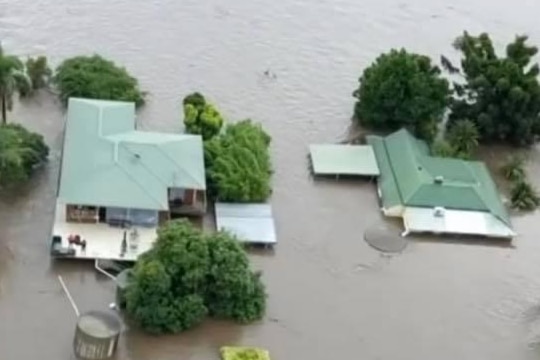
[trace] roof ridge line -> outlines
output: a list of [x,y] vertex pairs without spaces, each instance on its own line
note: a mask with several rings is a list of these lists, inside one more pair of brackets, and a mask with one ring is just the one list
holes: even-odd
[[[151,145],[157,147],[158,151],[159,151],[163,154],[172,162],[176,165],[178,166],[178,165],[174,159],[162,149],[158,146],[154,144]],[[187,171],[184,168],[180,167],[184,172],[186,174],[196,183],[199,183],[197,179],[194,177]],[[203,159],[203,164],[204,162],[204,157]],[[199,185],[201,185],[200,183]]]
[[120,163],[116,163],[116,164],[129,178],[151,198],[162,207],[163,207],[163,204],[150,193],[146,190],[146,188],[135,179]]
[[[162,184],[166,186],[168,189],[168,185],[166,182],[162,181],[162,179],[151,171],[144,163],[145,162],[141,161],[141,164],[147,172],[148,173],[155,178]],[[134,155],[138,155],[135,152],[125,146],[122,147],[126,148],[124,149]],[[153,144],[140,144],[138,145],[143,145],[154,146]],[[123,142],[120,139],[119,143]],[[130,177],[132,176],[130,175],[129,175]]]

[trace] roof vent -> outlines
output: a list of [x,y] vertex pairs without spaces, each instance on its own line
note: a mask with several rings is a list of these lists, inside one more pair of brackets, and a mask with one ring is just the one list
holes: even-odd
[[434,183],[437,184],[443,184],[444,180],[444,177],[440,175],[439,175],[434,178]]
[[434,210],[433,214],[434,216],[439,218],[444,217],[445,211],[444,207],[435,207]]

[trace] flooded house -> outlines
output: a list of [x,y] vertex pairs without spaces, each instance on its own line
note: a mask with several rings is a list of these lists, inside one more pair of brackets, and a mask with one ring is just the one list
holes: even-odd
[[160,133],[136,130],[134,103],[71,98],[68,105],[61,166],[52,236],[51,255],[58,257],[67,257],[132,261],[152,246],[159,224],[177,216],[202,216],[206,211],[207,204],[204,159],[202,138],[198,135]]
[[431,156],[427,143],[413,137],[407,130],[403,129],[384,137],[376,136],[367,136],[367,143],[373,147],[380,173],[378,180],[378,194],[381,200],[383,214],[392,217],[402,217],[405,230],[403,236],[412,233],[424,233],[470,235],[509,239],[515,236],[509,216],[487,168],[483,162]]

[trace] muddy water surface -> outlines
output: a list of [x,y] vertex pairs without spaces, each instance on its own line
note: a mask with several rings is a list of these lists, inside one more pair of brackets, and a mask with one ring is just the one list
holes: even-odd
[[[129,329],[123,337],[118,356],[122,360],[216,359],[217,347],[228,343],[268,347],[275,359],[457,359],[537,359],[540,333],[540,245],[537,235],[540,215],[517,216],[513,221],[520,235],[510,247],[413,240],[401,256],[385,257],[368,247],[361,238],[364,230],[379,220],[374,185],[355,181],[313,181],[307,172],[307,145],[313,142],[338,141],[345,137],[353,102],[350,96],[360,72],[380,52],[399,45],[435,56],[444,52],[452,56],[450,42],[463,29],[491,32],[502,45],[518,32],[526,32],[540,45],[537,16],[540,6],[535,0],[498,1],[476,0],[418,0],[402,1],[306,0],[198,1],[147,0],[85,1],[0,0],[0,36],[6,49],[21,55],[46,53],[54,63],[69,55],[97,52],[126,65],[150,93],[148,105],[139,114],[141,128],[174,131],[181,130],[180,98],[192,90],[202,91],[217,103],[229,120],[250,117],[262,122],[272,135],[275,170],[273,203],[280,243],[274,254],[252,256],[256,267],[263,270],[270,297],[267,317],[262,323],[244,327],[211,322],[180,336],[153,338]],[[44,134],[52,149],[50,165],[22,190],[3,195],[0,208],[0,359],[5,360],[70,360],[75,318],[55,276],[62,274],[81,310],[105,308],[113,299],[113,284],[95,273],[90,265],[74,263],[51,264],[48,255],[48,238],[56,186],[63,117],[59,106],[46,94],[17,107],[11,117]],[[540,169],[537,152],[532,152],[531,175],[540,186]],[[495,163],[501,152],[489,154]]]

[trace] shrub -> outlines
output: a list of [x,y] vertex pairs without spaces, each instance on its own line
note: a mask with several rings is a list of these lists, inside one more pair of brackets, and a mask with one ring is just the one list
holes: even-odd
[[139,88],[138,81],[128,73],[126,69],[118,66],[113,62],[98,55],[91,56],[78,56],[63,61],[57,69],[53,80],[58,88],[60,98],[65,105],[69,99],[71,97],[134,102],[138,107],[144,103],[144,95]]
[[515,182],[521,181],[526,178],[526,175],[524,165],[524,158],[520,156],[509,156],[505,163],[501,168],[501,171],[505,179]]
[[431,148],[432,155],[435,156],[440,157],[451,158],[455,156],[455,149],[451,146],[449,142],[445,140],[436,140],[433,144]]
[[259,202],[267,200],[271,192],[270,180],[272,171],[269,151],[270,137],[260,126],[253,123],[249,119],[234,124],[228,125],[223,134],[205,143],[205,160],[210,191],[212,195],[221,201],[242,202]]
[[224,122],[223,118],[214,106],[206,102],[204,96],[199,93],[192,93],[184,98],[183,102],[184,114],[184,124],[187,132],[193,134],[200,134],[204,140],[208,140],[219,134]]
[[27,180],[36,166],[46,161],[48,156],[49,150],[41,135],[29,131],[22,126],[17,124],[9,124],[0,126],[0,185],[10,185],[19,183]]
[[536,209],[540,203],[540,199],[536,190],[533,186],[524,179],[520,179],[514,183],[511,189],[511,204],[513,208],[520,210],[526,211],[530,211]]
[[441,121],[449,99],[450,92],[448,82],[440,76],[440,69],[432,64],[428,56],[409,53],[403,50],[392,50],[388,53],[380,55],[373,64],[366,69],[360,79],[360,86],[353,94],[358,100],[355,107],[355,117],[361,124],[375,129],[394,130],[403,127],[409,128],[415,135],[429,141],[433,140],[437,130],[437,124]]
[[243,322],[249,322],[263,318],[266,307],[266,292],[259,275],[250,270],[247,256],[237,239],[226,233],[204,234],[195,228],[186,220],[176,220],[168,223],[158,231],[158,238],[153,248],[138,259],[126,291],[126,311],[145,330],[154,333],[177,333],[195,326],[204,320],[206,315]]
[[475,124],[469,120],[460,120],[452,124],[449,128],[446,137],[454,150],[454,156],[463,159],[469,159],[478,146],[478,141],[479,135]]

